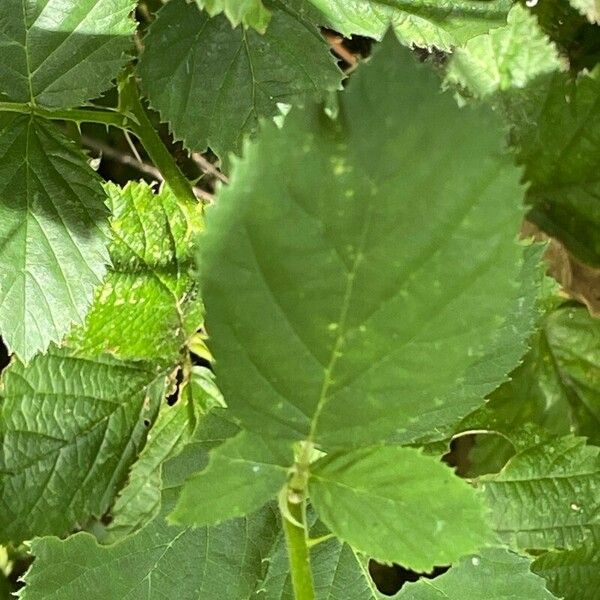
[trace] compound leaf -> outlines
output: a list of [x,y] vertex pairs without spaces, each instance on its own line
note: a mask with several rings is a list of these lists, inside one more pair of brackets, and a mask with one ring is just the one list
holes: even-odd
[[86,163],[85,158],[52,124],[32,117],[3,113],[0,117],[0,272],[0,331],[9,348],[27,361],[37,352],[46,349],[51,341],[59,341],[73,322],[82,322],[92,299],[94,288],[102,279],[108,259],[105,197],[98,178]]
[[0,53],[3,57],[0,66],[0,96],[16,102],[30,102],[51,108],[76,106],[97,96],[107,88],[127,59],[125,52],[129,48],[136,23],[130,16],[137,2],[132,0],[3,0],[0,6]]
[[69,338],[69,344],[83,354],[92,356],[102,352],[108,352],[125,359],[155,359],[166,360],[176,358],[181,348],[202,324],[203,312],[195,281],[191,275],[192,260],[190,256],[193,236],[202,229],[201,206],[178,199],[166,186],[156,195],[147,183],[130,182],[122,189],[113,184],[106,185],[112,216],[111,225],[113,240],[109,248],[112,265],[97,293],[84,325],[76,329]]
[[[309,483],[310,498],[320,519],[335,535],[363,553],[385,562],[395,562],[419,572],[430,571],[434,566],[451,563],[466,554],[477,550],[492,540],[483,503],[474,490],[437,459],[425,456],[415,449],[390,446],[382,446],[329,455],[312,465]],[[460,513],[460,520],[450,517]]]
[[2,374],[2,418],[0,428],[2,445],[0,479],[1,504],[0,521],[1,540],[18,541],[29,539],[36,535],[63,534],[76,526],[82,526],[92,517],[99,517],[107,510],[126,476],[129,465],[133,462],[145,441],[148,428],[154,419],[164,392],[165,378],[153,367],[145,363],[121,362],[105,356],[87,360],[73,357],[65,350],[50,349],[46,355],[37,355],[27,367],[15,360]]
[[277,0],[272,4],[275,8],[268,29],[264,35],[242,28],[233,29],[225,17],[221,15],[212,18],[184,0],[173,0],[161,9],[146,38],[146,46],[139,67],[143,88],[151,103],[169,123],[176,138],[182,139],[188,148],[201,151],[208,146],[224,159],[229,151],[240,153],[243,137],[255,131],[260,119],[279,115],[284,105],[303,103],[308,98],[322,98],[327,90],[339,89],[342,75],[317,28],[299,12]]
[[236,164],[232,184],[222,190],[218,204],[209,211],[199,264],[217,378],[227,403],[248,429],[277,438],[302,439],[309,437],[324,449],[371,444],[390,439],[405,443],[423,436],[443,436],[443,431],[481,403],[483,397],[502,382],[524,352],[527,335],[534,319],[539,250],[515,242],[521,219],[519,174],[503,151],[502,134],[487,111],[459,111],[451,97],[440,94],[436,77],[421,67],[391,38],[369,64],[356,74],[340,98],[340,120],[331,122],[319,109],[291,112],[282,130],[267,126],[258,143],[248,146],[245,159]]
[[456,49],[449,63],[447,73],[447,81],[460,84],[477,96],[483,96],[515,87],[523,88],[539,75],[561,69],[563,65],[556,48],[539,28],[536,18],[524,7],[517,4],[511,10],[505,27],[498,28],[469,40],[464,46]]
[[358,34],[381,39],[390,25],[398,38],[405,45],[423,47],[436,47],[442,50],[450,51],[456,45],[463,44],[471,38],[504,24],[511,4],[505,0],[473,1],[463,1],[435,0],[431,2],[420,0],[408,2],[404,0],[309,0],[312,4],[321,10],[332,28],[347,36]]
[[570,548],[580,545],[589,534],[598,530],[600,523],[600,462],[598,458],[599,448],[585,445],[585,439],[568,436],[556,440],[546,441],[520,452],[510,459],[500,473],[479,478],[479,485],[486,497],[491,510],[493,526],[504,541],[519,549],[537,549]]
[[395,598],[401,600],[483,600],[555,600],[555,596],[546,589],[544,580],[530,571],[530,560],[501,548],[492,548],[482,551],[480,555],[469,556],[462,559],[460,563],[444,574],[431,580],[422,577],[418,582],[406,584]]

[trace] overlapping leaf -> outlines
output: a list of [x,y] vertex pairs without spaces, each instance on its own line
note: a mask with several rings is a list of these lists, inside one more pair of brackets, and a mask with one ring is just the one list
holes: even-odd
[[598,177],[600,170],[600,154],[597,150],[600,140],[600,81],[592,75],[582,73],[575,81],[565,74],[557,74],[535,82],[521,93],[514,92],[505,98],[504,107],[512,127],[511,139],[516,148],[520,162],[525,165],[525,177],[531,184],[527,198],[532,208],[528,217],[550,235],[556,237],[585,262],[600,266],[600,181]]
[[483,551],[480,555],[466,557],[448,572],[432,580],[422,578],[417,583],[407,583],[396,597],[401,600],[501,600],[510,598],[512,600],[552,600],[556,598],[546,589],[544,580],[530,572],[530,560],[512,553],[504,549],[494,548]]
[[84,157],[61,133],[54,125],[32,117],[3,113],[0,118],[0,333],[10,349],[27,361],[38,351],[46,349],[51,341],[59,341],[73,322],[82,322],[90,304],[95,286],[101,281],[108,259],[105,197],[99,179],[87,165]]
[[292,439],[310,438],[326,448],[371,444],[391,438],[403,442],[438,434],[478,405],[520,358],[534,314],[539,251],[514,242],[521,218],[519,174],[502,150],[502,134],[487,111],[459,111],[451,97],[440,95],[436,76],[416,66],[411,56],[390,39],[369,66],[355,75],[341,98],[339,122],[329,121],[319,109],[292,112],[281,131],[269,126],[256,145],[248,146],[245,159],[237,164],[231,185],[222,192],[216,208],[211,209],[200,261],[211,348],[215,356],[218,381],[228,405],[250,430],[277,437]]
[[178,199],[166,186],[156,195],[148,184],[131,182],[123,189],[113,184],[106,185],[112,216],[113,240],[109,248],[112,265],[97,293],[84,325],[76,329],[68,340],[81,354],[92,355],[102,352],[108,352],[125,359],[135,358],[167,360],[176,358],[181,348],[202,324],[202,307],[191,272],[192,262],[190,255],[193,237],[202,227],[201,206]]
[[265,31],[270,19],[270,11],[266,8],[261,0],[196,0],[200,8],[203,8],[212,16],[223,12],[234,26],[241,24],[247,27],[252,27],[261,33]]
[[32,542],[32,552],[36,557],[33,567],[26,576],[26,586],[22,596],[23,600],[101,600],[121,598],[156,600],[173,597],[189,600],[205,600],[209,598],[237,599],[253,597],[266,573],[266,560],[280,531],[278,514],[269,506],[246,518],[234,520],[212,528],[185,528],[167,524],[164,517],[173,507],[182,483],[193,470],[206,463],[206,449],[219,443],[230,434],[228,425],[216,417],[202,422],[192,441],[179,456],[169,461],[164,468],[161,513],[137,533],[111,545],[99,546],[93,536],[87,533],[79,533],[63,541],[53,537],[41,538]]
[[477,1],[463,1],[435,0],[431,2],[419,0],[408,2],[404,0],[310,0],[311,3],[322,11],[331,27],[347,36],[358,34],[381,39],[390,25],[403,44],[424,47],[436,47],[442,50],[450,50],[458,44],[462,44],[473,37],[505,23],[510,3],[503,0]]
[[482,477],[479,481],[491,509],[493,526],[503,540],[520,549],[536,549],[571,548],[580,545],[586,537],[600,528],[600,462],[598,458],[599,448],[585,445],[585,439],[570,436],[538,444],[515,455],[499,474]]
[[534,16],[526,9],[520,5],[515,5],[508,15],[507,25],[471,39],[462,47],[456,49],[451,58],[447,72],[447,81],[455,83],[459,83],[476,96],[483,96],[515,87],[522,88],[541,74],[559,70],[563,67],[556,48],[541,31]]
[[[373,448],[366,448],[347,453],[332,454],[318,461],[311,469],[309,488],[311,500],[319,517],[332,532],[365,554],[386,562],[395,562],[419,572],[431,571],[435,565],[450,564],[465,554],[476,551],[492,540],[483,504],[469,485],[452,473],[450,469],[435,458],[425,456],[415,449],[390,446]],[[460,520],[451,517],[460,513]]]
[[172,0],[160,11],[147,36],[145,49],[139,67],[143,88],[153,106],[170,125],[177,139],[182,139],[188,148],[202,150],[209,146],[224,159],[229,151],[239,153],[244,136],[257,130],[259,119],[279,115],[284,105],[302,104],[307,98],[322,98],[327,91],[340,88],[341,74],[324,40],[316,27],[295,9],[296,3],[273,2],[274,12],[265,35],[241,27],[234,29],[224,16],[210,17],[195,6],[182,0]]
[[76,526],[83,526],[92,516],[99,517],[107,510],[143,444],[164,393],[164,377],[153,367],[145,363],[119,362],[109,357],[101,357],[91,360],[75,358],[65,350],[50,349],[46,355],[37,355],[27,367],[16,361],[2,374],[2,417],[0,428],[2,447],[0,469],[0,535],[2,540],[19,541],[46,534],[62,535]]
[[135,23],[130,16],[137,2],[131,0],[3,0],[0,6],[0,98],[20,102],[30,102],[51,108],[76,106],[95,97],[108,88],[127,58],[123,55],[130,45]]
[[[162,463],[177,455],[190,440],[200,419],[214,404],[220,401],[219,392],[214,384],[212,373],[203,367],[196,367],[193,378],[198,384],[194,386],[190,383],[181,389],[174,407],[164,403],[152,428],[151,435],[130,472],[127,484],[118,497],[111,511],[112,519],[108,529],[108,539],[115,541],[138,530],[158,514],[160,508]],[[232,424],[232,435],[237,431],[236,427]]]

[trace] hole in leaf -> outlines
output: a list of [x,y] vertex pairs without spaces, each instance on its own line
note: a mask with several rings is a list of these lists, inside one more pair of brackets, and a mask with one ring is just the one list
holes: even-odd
[[151,424],[151,423],[150,419],[146,418],[144,418],[143,421],[144,426],[147,428],[149,428]]
[[461,477],[465,477],[471,468],[470,453],[475,443],[475,435],[466,435],[454,439],[451,441],[449,451],[442,457],[442,461],[446,463],[449,466],[454,468],[457,475]]
[[176,371],[174,379],[171,393],[169,393],[166,399],[167,405],[171,406],[175,405],[178,400],[180,387],[183,381],[183,372],[181,368]]
[[10,360],[10,356],[8,350],[3,341],[0,337],[0,372],[9,364]]
[[436,567],[429,573],[420,573],[403,567],[399,565],[384,565],[370,559],[369,564],[369,572],[375,584],[380,592],[385,595],[392,596],[396,594],[406,583],[418,581],[421,578],[433,579],[445,573],[451,567],[447,566]]

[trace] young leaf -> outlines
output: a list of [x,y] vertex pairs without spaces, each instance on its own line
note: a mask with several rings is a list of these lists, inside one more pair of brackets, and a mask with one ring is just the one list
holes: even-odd
[[548,588],[559,597],[565,600],[597,600],[600,587],[600,541],[597,534],[591,536],[580,546],[571,550],[547,552],[536,558],[531,569],[537,574],[546,579]]
[[280,442],[243,431],[212,451],[208,467],[203,471],[192,476],[183,487],[180,499],[171,517],[175,522],[199,526],[216,524],[229,519],[249,514],[275,498],[286,482],[289,469],[295,460],[290,442]]
[[92,298],[94,287],[101,281],[108,259],[105,197],[99,179],[87,165],[84,156],[50,123],[32,117],[3,113],[0,117],[0,297],[0,333],[10,349],[26,361],[37,352],[45,350],[52,341],[59,341],[73,322],[82,322]]
[[145,441],[148,428],[155,417],[164,394],[164,377],[153,367],[145,363],[120,362],[108,357],[85,360],[73,357],[65,350],[50,349],[46,355],[37,355],[27,367],[15,360],[2,374],[2,418],[0,429],[2,448],[0,467],[0,492],[3,509],[0,513],[0,538],[4,541],[21,541],[37,535],[64,534],[76,526],[83,526],[89,518],[101,516],[109,507],[131,464]]
[[600,98],[600,81],[592,75],[582,74],[574,82],[567,74],[556,74],[540,80],[521,92],[513,92],[504,98],[504,108],[511,126],[511,140],[517,151],[519,161],[525,166],[525,179],[531,183],[527,198],[531,208],[528,218],[550,235],[556,237],[584,262],[600,266],[600,181],[597,176],[600,166],[600,154],[597,150],[600,140],[600,113],[597,109]]
[[214,428],[202,422],[192,441],[180,455],[169,461],[163,467],[162,509],[158,516],[137,533],[112,545],[99,546],[94,537],[87,533],[79,533],[62,541],[54,537],[38,538],[31,543],[32,554],[36,556],[33,566],[25,577],[26,586],[21,596],[25,600],[101,600],[125,598],[151,600],[163,600],[168,597],[190,600],[205,600],[216,598],[246,599],[255,597],[266,572],[266,561],[281,530],[277,512],[270,505],[250,516],[208,528],[184,528],[167,524],[165,517],[172,509],[183,482],[200,464],[206,462],[206,449],[212,447],[221,435],[221,427]]
[[199,7],[205,9],[212,17],[223,11],[231,23],[235,28],[242,23],[246,27],[252,27],[261,33],[265,32],[270,19],[271,13],[264,5],[261,0],[196,0]]
[[473,1],[460,0],[451,2],[444,0],[407,2],[402,0],[309,0],[312,4],[321,10],[332,28],[347,36],[358,34],[381,39],[390,25],[402,43],[409,46],[434,47],[448,51],[475,36],[486,32],[490,29],[505,24],[507,14],[511,4],[505,0]]
[[[205,381],[205,385],[187,385],[183,390],[174,406],[164,403],[151,430],[149,438],[138,459],[131,469],[127,484],[118,497],[111,512],[112,520],[108,527],[108,541],[115,541],[138,530],[155,516],[160,508],[161,472],[163,463],[179,453],[194,433],[196,425],[201,418],[218,400],[218,390],[214,384],[212,373],[207,369],[195,366],[194,379]],[[192,397],[188,396],[192,389]]]
[[113,240],[109,248],[112,266],[97,293],[84,325],[76,329],[69,337],[69,344],[82,354],[91,355],[107,352],[123,358],[172,360],[177,357],[181,348],[202,324],[203,310],[198,297],[197,284],[191,275],[192,261],[190,254],[193,236],[202,229],[201,206],[180,200],[165,186],[157,195],[147,183],[130,182],[124,189],[110,183],[106,186],[112,215],[111,225]]
[[125,51],[129,48],[136,23],[130,16],[136,5],[135,0],[15,0],[2,0],[0,7],[0,96],[16,102],[29,102],[52,108],[76,106],[97,96],[109,87],[110,83],[126,60]]
[[[425,456],[415,449],[390,446],[382,446],[329,455],[312,465],[309,486],[310,498],[319,517],[335,535],[363,553],[385,562],[395,562],[417,571],[430,571],[434,566],[451,563],[466,554],[478,550],[492,539],[482,501],[467,483],[454,475],[448,467],[435,458]],[[460,513],[460,519],[451,518]]]
[[443,430],[480,404],[483,397],[501,383],[523,353],[535,311],[539,249],[525,249],[514,240],[521,220],[519,174],[503,151],[502,133],[487,110],[459,111],[451,97],[440,94],[436,76],[422,68],[391,38],[368,66],[356,73],[340,100],[340,121],[330,121],[319,108],[289,114],[281,131],[270,125],[236,166],[231,185],[222,190],[218,204],[210,210],[199,263],[217,377],[227,403],[248,429],[277,438],[310,439],[326,449],[376,443],[388,439],[406,443],[426,435],[443,437]]
[[145,50],[138,68],[143,88],[151,103],[170,124],[175,137],[183,140],[187,148],[202,151],[208,146],[223,158],[231,151],[240,153],[243,137],[257,129],[260,118],[278,116],[285,105],[302,103],[308,98],[322,98],[328,90],[339,89],[342,75],[317,28],[294,8],[295,4],[285,5],[277,0],[273,4],[275,9],[268,29],[264,35],[241,28],[233,29],[224,16],[210,17],[184,0],[173,0],[161,9],[146,38]]
[[530,560],[498,547],[484,550],[480,555],[466,557],[457,565],[444,574],[432,580],[421,578],[418,582],[406,584],[395,598],[402,600],[501,600],[510,598],[512,600],[557,600],[546,588],[544,580],[530,572]]
[[471,39],[462,47],[457,48],[452,55],[447,72],[447,82],[460,84],[477,96],[483,96],[515,87],[522,88],[542,74],[562,69],[563,65],[556,48],[539,28],[536,18],[525,8],[517,3],[511,10],[508,16],[507,25]]
[[597,531],[600,525],[600,462],[598,458],[599,448],[585,445],[585,439],[570,436],[534,446],[515,455],[498,475],[491,475],[480,478],[479,484],[489,504],[494,528],[504,541],[519,549],[540,549],[567,548],[579,545],[590,532]]

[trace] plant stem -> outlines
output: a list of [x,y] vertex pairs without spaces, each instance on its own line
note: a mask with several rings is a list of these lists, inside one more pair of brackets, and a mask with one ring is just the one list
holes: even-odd
[[22,114],[35,115],[50,120],[57,120],[74,122],[79,123],[93,123],[116,127],[125,130],[132,129],[135,125],[129,116],[116,111],[100,109],[70,109],[54,110],[44,109],[39,107],[24,103],[0,102],[0,112],[12,112]]
[[131,75],[119,85],[120,101],[120,110],[124,113],[130,112],[137,123],[132,124],[131,130],[138,138],[154,164],[158,169],[173,192],[179,199],[195,202],[196,198],[191,184],[182,172],[176,162],[163,143],[150,120],[141,102],[135,76]]
[[287,500],[287,509],[294,520],[303,525],[303,527],[299,527],[290,520],[286,515],[282,513],[282,519],[288,551],[292,582],[296,600],[315,600],[315,594],[309,553],[307,528],[305,514],[305,500],[299,503]]

